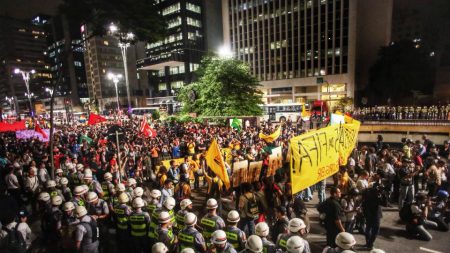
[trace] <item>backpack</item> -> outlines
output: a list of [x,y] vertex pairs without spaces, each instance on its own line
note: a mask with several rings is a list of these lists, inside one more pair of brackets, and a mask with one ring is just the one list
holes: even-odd
[[99,236],[99,231],[97,223],[93,218],[91,218],[90,222],[82,222],[79,224],[83,225],[88,231],[89,229],[87,227],[88,225],[92,233],[92,238],[91,236],[92,243],[96,242],[98,240]]
[[254,193],[252,199],[247,198],[244,194],[244,196],[247,200],[247,210],[250,215],[255,219],[257,219],[259,216],[259,209],[258,204],[256,200]]
[[325,213],[328,205],[328,200],[326,200],[324,201],[317,206],[317,211],[318,209],[319,214]]
[[411,204],[409,203],[405,203],[399,212],[400,219],[405,222],[408,222],[412,220],[413,218],[413,214],[411,208]]
[[14,229],[11,230],[5,227],[1,228],[7,232],[7,235],[4,241],[5,243],[5,248],[9,250],[9,252],[14,253],[25,253],[26,251],[26,244],[25,240],[22,235],[17,229],[20,223],[17,223]]

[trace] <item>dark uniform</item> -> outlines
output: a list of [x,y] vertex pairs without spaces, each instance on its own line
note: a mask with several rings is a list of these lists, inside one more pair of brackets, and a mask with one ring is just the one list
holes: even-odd
[[287,242],[287,240],[293,236],[294,235],[290,233],[286,233],[284,234],[280,234],[277,239],[276,246],[277,249],[281,249],[284,252],[288,251],[287,250],[286,246]]
[[274,243],[270,241],[266,238],[261,238],[263,243],[263,253],[275,253],[276,251],[276,247]]
[[229,243],[227,242],[223,250],[220,250],[216,249],[216,252],[219,253],[237,253],[236,249]]
[[175,216],[176,224],[175,228],[179,231],[183,230],[185,226],[184,223],[184,216],[189,212],[185,210],[179,210]]
[[175,252],[176,250],[176,239],[173,233],[173,231],[172,229],[164,228],[159,227],[157,230],[158,238],[157,242],[161,242],[165,244],[169,250],[169,252]]
[[147,227],[150,221],[150,215],[146,212],[141,211],[137,212],[135,211],[130,215],[129,220],[129,221],[131,232],[131,240],[132,244],[131,244],[134,249],[133,253],[134,252],[146,252],[148,246],[147,231]]
[[205,245],[205,240],[201,233],[198,230],[191,226],[187,227],[185,227],[178,235],[180,250],[182,250],[185,248],[191,248],[197,253],[203,253],[203,245]]
[[159,216],[162,211],[162,209],[158,208],[152,212],[150,222],[148,228],[148,236],[150,245],[151,245],[157,242],[158,236],[157,232],[159,224],[158,221]]
[[76,227],[75,233],[75,237],[76,241],[81,241],[81,247],[79,252],[84,253],[98,253],[99,242],[98,239],[97,228],[96,223],[94,219],[87,215],[83,217],[82,217],[79,224]]
[[121,251],[126,251],[128,248],[128,236],[129,230],[128,223],[131,212],[130,207],[125,204],[119,204],[114,208],[116,227],[117,243],[120,250]]
[[212,233],[217,230],[223,230],[225,227],[225,223],[224,221],[221,217],[217,215],[213,216],[209,214],[206,214],[201,220],[201,226],[203,230],[202,235],[208,243],[211,238]]
[[72,203],[76,206],[74,207],[81,206],[86,206],[86,205],[85,201],[81,198],[77,196],[76,196],[72,199]]
[[245,233],[240,229],[234,226],[228,226],[225,231],[227,237],[227,241],[233,246],[233,248],[239,251],[243,250],[245,247],[246,240]]
[[105,182],[102,182],[101,186],[103,193],[103,199],[108,202],[110,202],[110,198],[112,197],[114,186],[111,182],[107,181],[103,181]]

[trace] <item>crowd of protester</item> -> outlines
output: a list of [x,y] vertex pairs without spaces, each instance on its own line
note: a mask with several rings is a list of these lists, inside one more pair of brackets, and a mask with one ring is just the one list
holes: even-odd
[[[138,120],[130,120],[123,123],[120,127],[103,124],[89,126],[67,125],[61,126],[55,131],[53,157],[55,171],[51,170],[51,159],[48,144],[35,139],[16,139],[14,133],[0,133],[0,166],[2,178],[0,182],[0,220],[2,225],[0,244],[0,252],[30,252],[36,244],[50,252],[134,252],[171,253],[241,252],[255,253],[268,252],[311,253],[308,237],[310,230],[309,213],[305,202],[311,201],[317,190],[319,203],[317,208],[326,231],[326,246],[322,252],[351,252],[356,244],[354,233],[363,233],[366,239],[365,246],[374,253],[384,251],[374,248],[382,217],[382,206],[398,205],[400,216],[412,238],[432,240],[429,228],[447,231],[450,216],[448,206],[448,161],[450,151],[448,142],[439,148],[427,137],[417,141],[404,140],[402,149],[392,148],[382,143],[382,137],[372,146],[358,148],[336,175],[328,192],[325,180],[295,195],[291,194],[289,165],[285,164],[274,176],[268,176],[269,156],[273,147],[281,147],[283,156],[287,155],[289,139],[299,134],[298,128],[288,123],[283,125],[280,137],[273,143],[267,143],[258,137],[261,131],[267,134],[274,133],[276,125],[251,126],[239,131],[229,127],[187,123],[182,124],[156,123],[152,126],[159,136],[148,139],[141,134]],[[245,183],[226,189],[222,181],[206,166],[205,153],[214,137],[220,146],[231,150],[231,160],[227,161],[228,174],[232,173],[230,166],[238,160],[263,161],[260,178],[256,183]],[[32,232],[28,223],[40,221],[40,227]],[[198,203],[200,194],[206,195],[206,203]],[[171,160],[169,168],[161,164],[162,160]],[[176,158],[184,158],[182,162],[175,162]]]
[[367,107],[355,108],[351,114],[356,118],[362,120],[427,120],[449,120],[450,105],[435,105],[431,106],[379,106]]

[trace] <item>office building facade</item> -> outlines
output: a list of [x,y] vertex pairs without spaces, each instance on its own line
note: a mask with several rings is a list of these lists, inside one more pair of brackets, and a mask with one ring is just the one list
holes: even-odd
[[146,51],[147,57],[137,61],[138,69],[148,71],[149,75],[150,96],[147,100],[147,106],[167,108],[170,114],[176,110],[177,104],[175,97],[178,91],[181,87],[190,83],[196,78],[194,73],[198,68],[202,58],[209,49],[214,50],[222,43],[222,27],[221,22],[220,1],[216,0],[160,0],[156,2],[158,9],[167,22],[167,34],[163,40],[153,43],[147,44]]
[[[355,63],[359,54],[357,46],[357,41],[359,26],[366,24],[373,15],[357,20],[358,8],[367,9],[367,4],[361,4],[353,0],[222,0],[224,40],[230,47],[236,57],[248,63],[251,67],[252,74],[261,80],[264,103],[309,103],[315,99],[326,100],[333,107],[341,97],[354,97],[357,74]],[[374,48],[389,43],[389,34],[374,31],[374,37],[383,37],[379,43],[366,50],[375,50]],[[390,25],[389,20],[375,28],[386,30]],[[376,9],[384,8],[374,1],[370,0]],[[392,2],[384,0],[380,2]]]

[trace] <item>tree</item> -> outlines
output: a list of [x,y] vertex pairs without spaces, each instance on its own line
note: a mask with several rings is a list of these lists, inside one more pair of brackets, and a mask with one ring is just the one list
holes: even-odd
[[400,41],[389,46],[380,48],[379,57],[370,70],[369,86],[365,93],[369,95],[369,104],[386,104],[389,100],[394,104],[399,104],[410,103],[413,99],[413,92],[419,92],[429,94],[433,91],[434,76],[433,57],[430,57],[429,52],[421,47],[410,41]]
[[155,0],[66,0],[58,7],[61,14],[66,16],[70,20],[75,20],[85,24],[89,24],[89,28],[93,36],[101,36],[106,34],[109,24],[113,22],[124,33],[133,32],[136,36],[138,40],[149,42],[153,42],[163,38],[166,26],[164,18],[160,15],[155,5]]
[[353,98],[349,97],[345,96],[347,97],[342,97],[342,98],[338,100],[337,107],[338,105],[339,110],[345,111],[349,111],[353,105],[354,103],[354,102]]
[[197,72],[199,80],[181,89],[177,99],[182,102],[183,106],[182,112],[187,113],[194,112],[203,116],[256,116],[262,114],[262,110],[259,105],[263,104],[262,99],[262,92],[258,89],[260,85],[257,79],[250,74],[250,69],[248,65],[241,61],[236,59],[223,59],[215,57],[207,57],[203,59],[199,72]]

